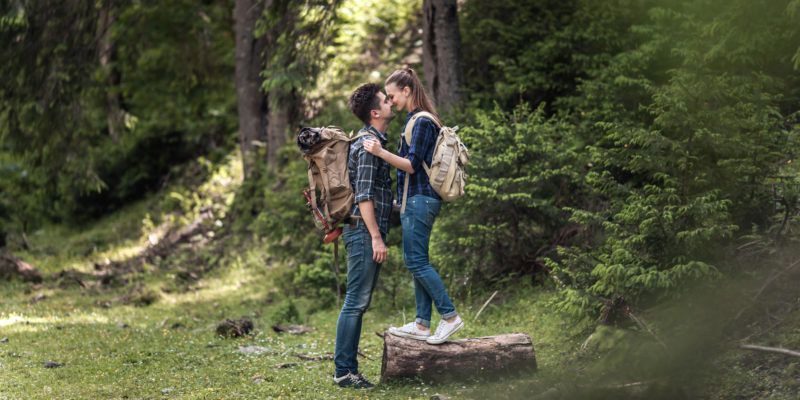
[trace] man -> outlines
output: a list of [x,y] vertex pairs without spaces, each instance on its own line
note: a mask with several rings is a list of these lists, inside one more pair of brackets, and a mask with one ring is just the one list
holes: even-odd
[[346,297],[337,322],[336,340],[334,357],[335,369],[334,382],[341,387],[370,388],[375,386],[358,372],[357,352],[361,332],[362,316],[368,307],[379,274],[381,263],[386,260],[387,250],[384,241],[388,232],[392,201],[390,170],[388,163],[364,150],[363,143],[366,138],[376,139],[383,144],[387,142],[386,130],[393,116],[391,106],[377,84],[370,84],[359,86],[349,98],[349,108],[366,125],[359,132],[360,137],[351,143],[348,162],[348,174],[355,196],[350,222],[345,225],[343,235],[348,257]]

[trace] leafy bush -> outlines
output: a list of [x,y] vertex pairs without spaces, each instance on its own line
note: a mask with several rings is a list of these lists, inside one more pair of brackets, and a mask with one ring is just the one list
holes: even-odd
[[580,202],[583,189],[581,185],[582,156],[575,150],[577,144],[571,126],[559,120],[546,118],[542,107],[533,110],[523,103],[512,112],[505,112],[498,107],[491,111],[475,110],[475,125],[462,128],[459,133],[470,151],[469,176],[465,197],[445,207],[432,239],[440,264],[451,272],[467,274],[480,281],[536,272],[542,269],[541,259],[565,238],[568,214],[562,208]]
[[649,8],[649,20],[632,28],[639,36],[640,44],[612,58],[607,67],[585,82],[573,102],[583,118],[576,122],[593,166],[584,179],[596,201],[592,206],[573,209],[571,221],[583,225],[592,236],[579,246],[564,249],[548,263],[565,293],[563,307],[579,315],[588,316],[617,299],[624,299],[630,304],[641,304],[656,295],[679,294],[688,282],[715,277],[722,272],[717,266],[735,233],[753,225],[765,230],[775,212],[773,178],[791,157],[792,127],[786,127],[784,114],[795,111],[784,99],[797,98],[798,88],[790,60],[784,56],[795,49],[781,40],[766,39],[790,30],[784,4],[764,7],[743,1],[731,2],[685,3]]

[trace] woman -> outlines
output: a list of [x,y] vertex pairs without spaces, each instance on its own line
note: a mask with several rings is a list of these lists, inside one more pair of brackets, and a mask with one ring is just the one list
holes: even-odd
[[[417,320],[398,328],[393,327],[388,330],[394,335],[425,341],[430,344],[440,344],[464,326],[449,297],[440,276],[429,260],[429,250],[430,236],[435,219],[440,210],[442,201],[430,184],[422,163],[430,166],[438,133],[438,115],[413,68],[405,68],[393,72],[385,82],[386,97],[398,111],[407,110],[406,124],[420,111],[431,113],[437,121],[433,121],[427,117],[419,117],[414,124],[410,144],[402,136],[397,155],[383,149],[379,142],[372,140],[365,142],[364,147],[367,151],[383,159],[397,169],[398,201],[403,201],[405,182],[408,178],[408,188],[405,209],[401,216],[403,235],[403,254],[406,265],[414,277]],[[433,303],[442,318],[434,334],[430,333],[431,309]]]

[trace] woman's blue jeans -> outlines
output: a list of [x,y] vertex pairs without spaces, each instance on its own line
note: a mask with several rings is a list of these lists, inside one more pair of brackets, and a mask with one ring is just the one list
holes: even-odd
[[441,200],[436,199],[422,195],[417,195],[407,199],[406,210],[401,216],[403,244],[403,255],[406,266],[412,274],[414,279],[416,306],[416,323],[430,327],[432,305],[436,306],[437,310],[444,320],[458,315],[439,274],[430,263],[429,256],[430,235],[436,218],[441,208]]
[[343,236],[347,252],[347,282],[345,299],[337,323],[334,359],[336,371],[336,376],[342,376],[348,373],[358,373],[358,365],[357,356],[359,341],[361,335],[362,317],[369,306],[374,289],[380,272],[381,264],[376,263],[373,259],[372,243],[370,234],[362,223],[353,229],[345,225]]

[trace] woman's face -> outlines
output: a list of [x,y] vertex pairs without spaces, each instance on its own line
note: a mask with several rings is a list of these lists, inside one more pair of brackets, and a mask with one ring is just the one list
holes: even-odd
[[404,87],[401,89],[394,83],[388,83],[385,87],[387,98],[397,111],[403,110],[408,108],[410,89],[409,87]]

